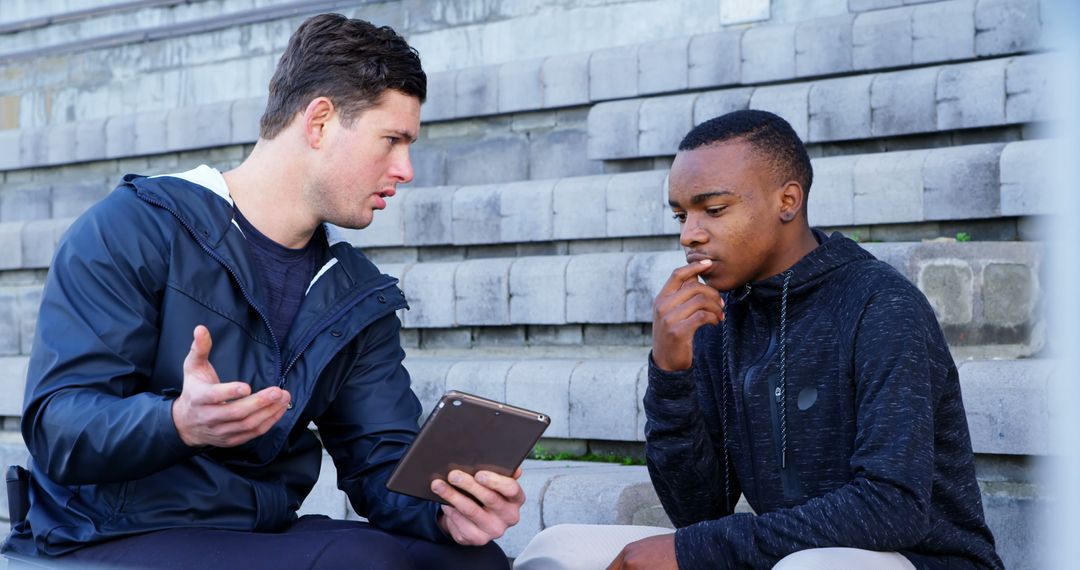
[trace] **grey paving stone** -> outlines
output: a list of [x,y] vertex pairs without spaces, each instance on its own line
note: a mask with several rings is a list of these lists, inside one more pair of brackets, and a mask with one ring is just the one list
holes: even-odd
[[1005,124],[1005,70],[1009,60],[1003,59],[974,62],[943,67],[938,77],[937,98],[938,102],[937,119],[938,130],[947,130]]
[[21,131],[16,129],[10,129],[8,130],[0,130],[0,170],[6,171],[21,168]]
[[135,114],[133,127],[134,137],[134,147],[132,156],[150,155],[163,153],[170,149],[167,142],[167,114],[159,112],[148,112]]
[[804,83],[764,87],[756,89],[751,97],[750,108],[755,109],[769,111],[778,115],[790,123],[792,127],[802,140],[807,140],[809,131],[809,112],[808,101],[811,83]]
[[228,145],[231,141],[230,109],[231,101],[183,108],[173,109],[167,113],[166,144],[169,150],[182,150],[223,146]]
[[1001,198],[1001,214],[1005,216],[1028,216],[1054,213],[1051,197],[1053,196],[1053,170],[1048,163],[1048,157],[1054,156],[1056,142],[1048,140],[1033,140],[1010,143],[1003,149],[1000,158]]
[[586,439],[606,439],[620,441],[636,441],[643,438],[637,431],[636,403],[640,398],[636,390],[638,375],[645,361],[605,360],[586,360],[574,369],[570,382],[570,407],[569,428],[571,437]]
[[104,158],[115,158],[132,156],[136,154],[135,145],[136,119],[135,115],[119,115],[110,117],[106,121],[104,142],[105,150]]
[[971,266],[961,260],[932,260],[922,265],[919,269],[916,284],[925,295],[942,326],[957,325],[971,324],[974,314],[973,304],[974,290],[974,277]]
[[598,468],[599,473],[566,474],[553,479],[547,487],[542,505],[545,527],[568,523],[591,524],[631,524],[634,514],[649,507],[658,505],[659,501],[643,466],[615,466]]
[[457,363],[451,368],[447,376],[446,389],[460,391],[495,400],[502,402],[506,402],[506,383],[508,372],[516,361],[512,360],[485,360],[464,360]]
[[629,158],[638,156],[639,124],[639,114],[642,103],[641,98],[595,104],[590,110],[587,118],[588,143],[587,150],[589,159],[598,160],[606,159]]
[[617,174],[612,177],[607,187],[606,205],[607,209],[607,237],[657,235],[662,232],[662,219],[667,209],[667,194],[664,184],[668,171],[659,170],[635,173]]
[[41,130],[45,140],[45,150],[44,163],[52,165],[68,164],[75,161],[76,124],[70,122],[51,125]]
[[1040,6],[1038,0],[980,0],[975,7],[975,52],[980,57],[992,56],[1032,51],[1042,46],[1042,28],[1040,14]]
[[404,273],[402,286],[411,309],[404,314],[403,325],[410,328],[451,327],[456,325],[454,305],[455,301],[454,276],[459,264],[455,262],[426,262],[413,265]]
[[874,77],[870,91],[872,134],[876,136],[884,136],[915,133],[932,132],[937,128],[937,80],[941,67],[929,67],[896,72],[879,74]]
[[1047,54],[1014,58],[1008,65],[1006,69],[1006,122],[1017,123],[1051,120],[1055,117],[1056,104],[1052,97],[1051,78],[1058,75],[1054,70],[1060,70],[1064,64],[1056,54]]
[[1000,187],[999,168],[1000,156],[1003,146],[999,144],[973,145],[933,150],[928,154],[923,167],[924,189],[924,219],[929,220],[942,220],[996,217],[1000,215]]
[[510,322],[514,324],[566,324],[566,269],[571,258],[567,256],[538,256],[518,258],[510,269],[509,289],[510,293]]
[[482,66],[458,70],[456,79],[455,96],[455,117],[470,117],[494,114],[498,112],[499,97],[498,92],[499,85],[498,70],[497,66]]
[[688,50],[688,87],[693,88],[735,85],[741,82],[741,47],[743,30],[737,29],[697,35],[691,38]]
[[857,159],[850,156],[839,156],[814,159],[812,162],[814,178],[807,200],[807,208],[808,220],[812,226],[832,227],[854,225],[854,169]]
[[1023,455],[1044,455],[1051,452],[1050,419],[1054,412],[1051,386],[1058,367],[1054,361],[1038,359],[970,361],[959,365],[961,386],[974,452],[979,453]]
[[[22,243],[21,243],[23,228],[27,222],[20,221],[16,222],[0,222],[0,243],[5,244],[5,247],[0,248],[0,270],[18,269],[23,267],[22,250]],[[0,211],[2,211],[2,206],[0,206]]]
[[49,218],[51,214],[51,189],[46,185],[35,185],[30,186],[7,188],[0,192],[0,221],[5,222],[35,220],[41,220]]
[[851,77],[818,81],[813,83],[808,95],[809,107],[809,142],[859,139],[871,137],[871,109],[870,96],[873,75],[859,75]]
[[695,126],[713,118],[735,111],[748,109],[754,88],[735,88],[701,93],[694,102],[693,121]]
[[403,363],[410,376],[412,389],[421,403],[422,411],[419,419],[422,423],[428,416],[441,397],[446,391],[446,379],[450,369],[459,361],[451,358],[407,357]]
[[531,60],[507,62],[498,66],[498,112],[503,113],[525,110],[540,109],[543,104],[543,88],[541,76],[541,66],[544,59],[531,59]]
[[106,157],[106,134],[105,129],[106,119],[92,119],[79,122],[75,124],[75,137],[74,160],[81,162],[95,160],[100,160]]
[[641,95],[670,92],[685,90],[688,85],[688,54],[690,38],[685,37],[660,40],[641,44],[638,48],[638,91]]
[[453,243],[459,245],[497,243],[501,236],[501,227],[499,186],[492,185],[461,187],[454,192],[452,206],[452,222]]
[[879,154],[861,155],[854,166],[854,183],[853,216],[856,224],[893,223],[922,221],[924,197],[923,166],[929,151],[920,150]]
[[267,98],[262,96],[233,100],[229,113],[231,144],[251,144],[259,139],[260,121],[267,104]]
[[638,96],[638,49],[636,45],[603,49],[592,52],[589,63],[589,96],[592,101],[596,101]]
[[456,322],[461,325],[510,325],[509,283],[510,267],[514,258],[491,258],[462,261],[455,274],[455,300]]
[[543,87],[542,108],[552,108],[585,104],[589,102],[589,64],[590,54],[586,52],[574,54],[552,56],[545,59],[541,68],[541,78]]
[[861,13],[855,19],[853,26],[853,69],[858,70],[878,69],[910,65],[913,61],[912,44],[912,7],[899,8]]
[[1036,277],[1029,266],[1021,263],[988,263],[983,269],[981,288],[982,310],[982,319],[991,326],[1006,327],[1016,327],[1038,320],[1039,316],[1034,313],[1038,299],[1038,286]]
[[556,180],[520,181],[505,185],[500,189],[500,213],[501,243],[507,243],[550,240],[552,236],[552,223],[553,219],[552,194]]
[[20,148],[20,166],[24,167],[41,166],[47,164],[48,154],[48,147],[47,128],[43,127],[32,127],[21,129]]
[[851,12],[859,12],[877,10],[885,8],[895,7],[903,5],[903,0],[848,0],[848,7]]
[[0,391],[0,416],[9,416],[18,417],[22,415],[22,411],[27,369],[29,358],[22,356],[10,356],[8,357],[0,357],[0,386],[4,387]]
[[787,79],[795,76],[795,34],[796,24],[772,24],[764,26],[751,27],[743,33],[741,47],[741,81],[747,84]]
[[607,233],[607,215],[606,194],[611,175],[566,178],[558,181],[553,190],[553,238],[559,240],[565,239],[578,240],[590,238],[604,238]]
[[110,192],[103,180],[86,180],[59,184],[53,187],[51,193],[51,216],[58,218],[76,217],[86,211],[89,207],[103,198]]
[[693,126],[694,107],[697,94],[687,94],[653,98],[642,101],[639,111],[639,129],[638,156],[663,156],[674,155],[682,139]]
[[335,519],[344,519],[346,515],[347,496],[337,488],[337,472],[332,460],[328,455],[323,455],[319,477],[310,493],[305,499],[296,513],[301,516],[319,514],[328,516]]
[[0,356],[13,356],[21,354],[20,327],[19,319],[20,315],[18,308],[16,289],[0,289]]
[[625,279],[626,271],[631,255],[624,252],[574,255],[566,268],[566,286],[567,292],[566,313],[567,323],[626,323],[626,296]]
[[570,394],[570,381],[572,373],[581,361],[577,359],[538,359],[519,361],[509,370],[506,383],[506,403],[546,414],[551,421],[543,436],[547,438],[569,438]]
[[912,16],[912,59],[915,64],[943,61],[971,59],[975,56],[975,26],[974,22],[975,0],[952,0],[916,6]]
[[441,245],[453,243],[453,230],[452,204],[455,187],[438,186],[425,188],[421,187],[404,189],[402,198],[403,206],[404,240],[406,245]]
[[805,21],[799,24],[795,33],[795,75],[799,77],[826,75],[851,71],[853,64],[853,45],[852,32],[854,21],[854,14],[842,15]]
[[414,173],[412,184],[425,187],[440,186],[446,184],[446,148],[432,144],[422,144],[410,149],[410,158]]
[[404,245],[404,198],[396,195],[386,199],[386,207],[382,210],[374,212],[372,223],[366,228],[362,230],[349,230],[356,232],[358,237],[355,243],[363,247],[376,247],[399,246]]
[[545,179],[598,174],[603,172],[603,161],[590,160],[587,153],[588,141],[588,133],[583,129],[558,129],[544,133],[530,133],[529,154],[529,174],[532,179]]
[[627,304],[626,312],[628,322],[652,322],[652,305],[657,294],[675,269],[686,264],[685,256],[682,252],[676,251],[638,254],[633,256],[627,268],[626,286],[627,294],[626,298]]
[[457,74],[456,70],[431,73],[427,75],[427,98],[421,109],[421,118],[423,122],[446,120],[456,116],[457,100],[456,90]]
[[528,179],[528,158],[529,154],[528,143],[520,137],[497,135],[484,140],[466,142],[452,146],[447,149],[446,167],[447,171],[447,184],[454,185],[489,184]]

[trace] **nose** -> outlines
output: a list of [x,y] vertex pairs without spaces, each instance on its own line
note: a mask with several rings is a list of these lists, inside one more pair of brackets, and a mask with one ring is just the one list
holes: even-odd
[[414,177],[414,171],[412,166],[408,148],[405,148],[400,154],[393,159],[388,173],[391,178],[401,184],[406,184],[412,181]]
[[686,221],[682,225],[680,233],[680,244],[684,247],[694,247],[708,242],[708,234],[703,228],[699,218],[688,213]]

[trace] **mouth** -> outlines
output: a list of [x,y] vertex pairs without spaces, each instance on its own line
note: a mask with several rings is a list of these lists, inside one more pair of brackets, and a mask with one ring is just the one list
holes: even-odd
[[396,193],[396,189],[392,187],[383,190],[375,194],[374,193],[375,201],[374,209],[384,209],[386,206],[386,199],[395,195]]
[[690,252],[686,254],[686,259],[689,264],[697,263],[704,260],[711,260],[715,262],[713,258],[703,253],[697,252]]

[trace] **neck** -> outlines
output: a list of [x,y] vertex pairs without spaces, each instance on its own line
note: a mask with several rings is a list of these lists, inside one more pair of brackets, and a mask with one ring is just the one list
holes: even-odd
[[223,174],[234,202],[247,220],[263,234],[280,245],[295,249],[306,245],[321,222],[306,212],[301,198],[303,182],[296,164],[295,154],[290,153],[280,141],[268,141],[260,139],[252,153],[237,167]]
[[812,231],[808,225],[802,224],[801,227],[793,228],[795,235],[789,239],[785,240],[785,244],[776,259],[776,264],[773,266],[779,269],[771,273],[769,276],[781,273],[792,267],[812,251],[819,245]]

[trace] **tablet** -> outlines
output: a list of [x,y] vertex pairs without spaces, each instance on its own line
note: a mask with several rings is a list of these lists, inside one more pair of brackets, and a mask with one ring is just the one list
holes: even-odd
[[507,476],[511,475],[528,455],[549,424],[551,419],[545,414],[528,410],[458,391],[448,391],[439,401],[423,425],[417,437],[397,466],[387,483],[387,488],[392,491],[423,499],[446,503],[429,489],[431,482],[437,478],[445,481],[450,470],[457,469],[473,475],[478,471],[485,470]]

